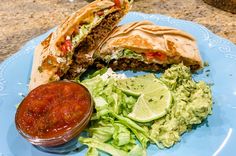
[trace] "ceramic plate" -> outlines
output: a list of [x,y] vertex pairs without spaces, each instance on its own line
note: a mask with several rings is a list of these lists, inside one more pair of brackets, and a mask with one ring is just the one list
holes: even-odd
[[[136,21],[144,20],[149,20],[159,25],[174,27],[185,31],[193,35],[197,40],[200,51],[204,61],[208,62],[209,66],[199,73],[194,75],[194,80],[202,80],[214,84],[212,87],[214,101],[213,110],[213,114],[208,117],[207,121],[200,125],[195,129],[190,132],[183,135],[181,141],[171,148],[162,150],[153,145],[149,146],[148,151],[148,156],[152,156],[156,155],[161,156],[167,155],[182,156],[184,155],[189,156],[226,156],[235,155],[236,151],[236,82],[236,46],[230,42],[217,36],[201,25],[187,21],[180,20],[165,16],[153,14],[146,14],[131,12],[122,20],[120,24]],[[27,86],[29,79],[31,68],[33,53],[35,46],[41,42],[51,31],[50,31],[30,41],[23,46],[20,51],[5,61],[0,66],[0,156],[9,156],[13,155],[20,156],[47,156],[56,155],[43,152],[37,149],[20,136],[15,127],[14,120],[16,109],[16,105],[23,99],[23,95],[27,95]],[[86,149],[81,152],[69,154],[67,155],[85,155]],[[133,72],[125,72],[129,76],[133,76]]]

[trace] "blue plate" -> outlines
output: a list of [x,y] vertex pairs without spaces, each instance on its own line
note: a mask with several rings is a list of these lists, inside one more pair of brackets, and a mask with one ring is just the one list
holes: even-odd
[[[200,125],[195,129],[188,133],[186,133],[182,136],[182,140],[173,147],[169,149],[160,150],[154,145],[149,146],[148,151],[149,156],[156,155],[160,156],[169,155],[181,156],[185,155],[190,156],[226,156],[235,155],[236,151],[236,82],[236,46],[232,43],[224,39],[217,36],[201,25],[187,21],[180,20],[165,16],[153,14],[147,14],[131,12],[122,20],[120,24],[136,21],[149,20],[159,25],[174,27],[185,31],[191,34],[197,39],[199,48],[204,61],[208,62],[209,66],[194,76],[194,80],[203,80],[209,83],[215,83],[212,87],[214,101],[213,110],[213,114],[208,117],[207,121]],[[33,53],[35,46],[41,42],[51,31],[50,31],[30,41],[24,46],[16,54],[9,58],[0,65],[0,156],[7,156],[13,155],[22,156],[50,156],[55,154],[46,153],[37,149],[20,136],[15,127],[14,120],[17,105],[23,98],[22,96],[27,94],[27,86],[29,79],[31,68]],[[85,155],[86,149],[80,152],[67,155]],[[130,77],[134,73],[127,72]]]

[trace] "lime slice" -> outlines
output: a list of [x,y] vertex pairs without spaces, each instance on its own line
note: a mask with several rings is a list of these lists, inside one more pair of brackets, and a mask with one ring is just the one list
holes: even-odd
[[165,115],[170,106],[172,102],[172,98],[171,93],[167,86],[161,81],[155,77],[156,76],[152,74],[148,74],[146,77],[144,76],[137,77],[121,80],[118,85],[118,86],[122,91],[133,94],[140,95],[138,99],[133,108],[132,112],[128,114],[128,117],[136,121],[141,122],[148,122],[159,118]]
[[[128,117],[136,121],[142,122],[146,122],[147,115],[148,117],[149,118],[153,118],[154,115],[155,117],[155,115],[149,107],[149,106],[146,102],[144,98],[144,97],[143,93],[138,99],[134,107],[133,106],[133,110],[132,112],[128,114]],[[142,120],[144,119],[145,121]]]
[[143,79],[147,79],[145,80],[152,79],[156,79],[156,76],[155,75],[150,73],[151,74],[139,75],[141,76],[136,76],[136,78]]
[[151,88],[152,90],[152,85],[153,81],[156,81],[156,78],[154,74],[146,74],[141,76],[133,77],[125,79],[121,79],[117,81],[117,85],[119,89],[120,89],[124,92],[130,95],[135,96],[140,96],[142,94],[150,91]]

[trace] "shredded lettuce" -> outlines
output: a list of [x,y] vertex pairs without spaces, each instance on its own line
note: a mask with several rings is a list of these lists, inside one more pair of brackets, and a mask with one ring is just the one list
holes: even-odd
[[74,47],[78,44],[82,37],[86,35],[86,33],[87,35],[92,25],[92,23],[90,24],[86,24],[82,25],[80,29],[79,28],[79,33],[73,37],[72,38],[72,44]]
[[87,156],[99,156],[99,153],[97,149],[92,147],[89,147],[87,152],[86,155]]
[[92,134],[92,138],[96,139],[102,142],[105,142],[110,140],[111,139],[112,139],[114,131],[115,131],[115,127],[114,129],[113,125],[107,125],[105,126],[99,127],[89,128],[88,131],[90,134],[91,136]]
[[[96,148],[110,154],[114,155],[118,153],[126,155],[131,151],[131,155],[138,151],[142,150],[146,150],[148,139],[148,130],[146,130],[141,127],[133,121],[128,118],[124,116],[131,112],[133,106],[137,100],[137,97],[133,97],[129,95],[127,95],[117,88],[117,84],[116,82],[117,78],[124,78],[124,76],[115,74],[109,69],[105,72],[101,71],[96,72],[92,77],[81,82],[81,83],[88,88],[93,97],[95,104],[96,113],[93,113],[91,121],[91,125],[87,130],[91,138],[87,140],[85,138],[79,141],[89,146],[88,155],[96,150],[92,148]],[[144,148],[139,149],[137,145],[136,139],[140,140],[140,142]]]
[[96,15],[91,22],[92,23],[84,24],[83,24],[79,29],[78,35],[77,33],[73,38],[72,36],[72,43],[73,47],[76,47],[81,40],[83,38],[89,34],[89,33],[93,27],[95,27],[99,22],[100,24],[101,20],[106,16],[98,16]]
[[137,53],[128,49],[124,49],[123,52],[123,56],[121,57],[127,58],[131,58],[136,59],[142,61],[144,60],[144,56],[143,58],[142,54]]
[[123,50],[115,52],[110,55],[105,56],[104,59],[107,63],[108,62],[113,59],[118,60],[116,59],[125,58],[129,58],[136,59],[142,61],[144,61],[144,59],[143,55],[135,52],[129,49],[123,49]]
[[112,155],[113,156],[127,156],[128,153],[124,151],[114,148],[112,145],[98,141],[98,140],[91,138],[86,138],[80,137],[79,140],[81,143],[88,145],[91,149],[91,147],[96,148],[107,153]]
[[97,150],[95,149],[98,149],[113,156],[146,156],[146,150],[138,145],[133,146],[129,152],[122,150],[116,148],[110,144],[102,143],[104,142],[99,142],[98,140],[91,138],[86,138],[80,137],[79,140],[80,142],[89,146],[89,147],[88,151],[86,155],[89,156],[98,156],[99,154]]
[[128,154],[128,156],[146,156],[147,155],[146,152],[145,148],[143,148],[138,145],[136,145]]
[[131,134],[129,130],[124,126],[121,124],[114,124],[115,130],[113,136],[113,144],[118,145],[116,146],[121,146],[129,143],[131,139]]

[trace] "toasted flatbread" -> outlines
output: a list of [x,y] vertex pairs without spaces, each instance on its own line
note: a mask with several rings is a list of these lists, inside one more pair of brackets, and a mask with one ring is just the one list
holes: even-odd
[[[96,59],[101,60],[109,64],[116,69],[132,69],[131,63],[136,63],[136,68],[145,64],[145,68],[148,70],[155,71],[159,69],[164,66],[165,68],[169,65],[182,62],[186,65],[191,67],[194,70],[200,69],[203,65],[203,64],[197,45],[196,41],[193,36],[181,30],[169,27],[160,26],[156,25],[151,22],[147,21],[142,21],[140,22],[136,22],[120,26],[114,29],[112,33],[97,50],[95,54]],[[134,57],[130,56],[126,57],[127,54],[121,54],[128,50],[129,50],[129,53],[134,53]],[[158,68],[152,69],[155,64],[160,66]],[[127,67],[125,68],[122,67],[122,64]],[[137,59],[138,54],[140,57]],[[137,63],[141,61],[141,64]],[[152,65],[149,68],[148,65]]]
[[[118,23],[121,19],[129,10],[131,6],[130,2],[127,0],[120,1],[120,4],[117,4],[110,0],[96,0],[77,11],[67,18],[66,18],[64,22],[60,24],[54,32],[47,37],[44,41],[39,44],[35,50],[29,87],[30,91],[31,90],[40,85],[51,81],[55,81],[60,80],[61,77],[66,75],[66,73],[68,77],[72,73],[77,73],[74,75],[78,75],[84,72],[89,65],[93,62],[92,58],[94,51],[100,44],[109,34]],[[70,67],[75,67],[76,65],[76,69]],[[97,39],[99,36],[99,40]]]

